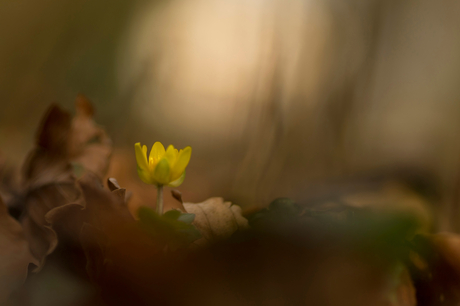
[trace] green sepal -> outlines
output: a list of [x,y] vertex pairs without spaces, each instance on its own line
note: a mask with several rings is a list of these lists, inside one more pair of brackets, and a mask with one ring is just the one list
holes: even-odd
[[186,172],[184,171],[180,177],[174,181],[170,182],[167,186],[169,187],[173,187],[173,188],[177,187],[181,185],[185,179],[185,176]]
[[162,185],[167,185],[169,182],[170,170],[170,166],[168,160],[164,158],[162,158],[158,163],[155,168],[153,177],[154,177],[157,182]]
[[184,222],[188,224],[191,224],[195,219],[195,214],[187,213],[182,213],[177,220]]

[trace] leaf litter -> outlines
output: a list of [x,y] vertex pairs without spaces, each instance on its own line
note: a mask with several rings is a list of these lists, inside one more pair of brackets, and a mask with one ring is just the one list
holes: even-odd
[[51,105],[38,130],[35,146],[29,153],[21,171],[18,185],[10,171],[2,171],[0,207],[0,303],[11,297],[8,305],[23,305],[23,301],[14,304],[15,297],[32,295],[30,285],[22,285],[28,278],[39,277],[46,266],[60,262],[95,289],[81,305],[258,305],[302,304],[309,305],[383,305],[403,306],[424,305],[457,305],[460,300],[460,237],[453,233],[436,233],[432,231],[433,221],[425,199],[405,188],[383,187],[380,191],[346,194],[338,198],[299,204],[287,198],[276,199],[265,208],[246,217],[240,207],[219,197],[212,197],[200,203],[187,203],[178,189],[171,192],[180,205],[180,210],[170,210],[160,217],[151,207],[143,206],[134,215],[130,212],[129,203],[132,193],[123,188],[115,178],[106,178],[113,145],[104,130],[93,121],[95,109],[86,97],[79,95],[76,100],[76,113],[74,117],[56,105]]

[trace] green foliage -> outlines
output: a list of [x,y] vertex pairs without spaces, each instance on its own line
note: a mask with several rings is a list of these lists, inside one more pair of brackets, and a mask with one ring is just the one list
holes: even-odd
[[335,240],[352,245],[357,249],[366,252],[373,252],[377,250],[383,255],[388,258],[404,260],[407,256],[410,248],[410,241],[419,225],[414,217],[410,215],[381,213],[381,215],[367,209],[350,207],[339,202],[329,202],[322,205],[317,203],[302,208],[293,201],[287,198],[277,198],[267,208],[263,209],[253,215],[249,218],[249,223],[252,229],[259,235],[280,235],[290,239],[295,236],[301,241],[308,241],[312,239],[326,243]]
[[288,223],[299,218],[300,208],[296,203],[291,200],[287,198],[278,198],[271,202],[268,208],[263,209],[249,218],[249,225],[254,228],[270,227],[274,225],[272,224]]
[[138,211],[139,222],[142,228],[150,234],[155,240],[168,246],[173,250],[183,247],[185,247],[192,242],[200,238],[201,234],[192,223],[195,217],[195,214],[182,213],[177,210],[171,210],[160,216],[152,209],[148,207],[140,207]]
[[179,217],[176,219],[179,221],[186,222],[184,223],[191,224],[194,220],[195,218],[195,214],[187,213],[181,213]]

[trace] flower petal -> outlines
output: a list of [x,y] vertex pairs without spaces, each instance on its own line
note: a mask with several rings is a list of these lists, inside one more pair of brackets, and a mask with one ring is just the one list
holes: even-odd
[[144,145],[142,148],[140,143],[136,143],[135,146],[135,152],[137,164],[138,168],[140,168],[144,170],[148,170],[148,165],[146,151],[147,151],[147,147]]
[[182,184],[183,180],[184,182],[186,172],[184,171],[180,177],[174,181],[171,182],[166,186],[171,187],[177,187]]
[[156,185],[158,184],[154,179],[149,171],[144,170],[138,167],[137,169],[138,175],[144,183]]
[[170,179],[170,168],[168,160],[166,158],[162,158],[158,163],[155,168],[153,178],[161,185],[166,185],[170,182],[169,177]]
[[163,157],[165,153],[165,149],[162,143],[160,142],[155,142],[151,149],[149,157],[153,157],[154,161],[154,163],[156,163]]
[[174,180],[179,179],[182,174],[190,161],[192,149],[190,146],[189,146],[180,151],[178,157],[173,167],[171,175],[171,179]]
[[177,157],[176,150],[173,145],[169,145],[165,153],[164,158],[166,158],[168,160],[170,168],[173,168],[176,162],[178,155]]

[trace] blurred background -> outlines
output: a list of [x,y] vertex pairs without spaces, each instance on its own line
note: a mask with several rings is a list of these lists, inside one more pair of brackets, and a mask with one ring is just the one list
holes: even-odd
[[[97,108],[96,120],[111,135],[115,148],[110,174],[134,194],[132,202],[133,207],[154,201],[155,191],[137,178],[133,145],[139,141],[150,146],[157,140],[181,148],[190,145],[194,149],[184,184],[180,186],[185,202],[200,202],[212,196],[221,196],[240,205],[249,212],[264,206],[275,197],[286,196],[300,203],[332,195],[377,181],[405,181],[435,196],[432,205],[439,230],[459,231],[460,133],[460,3],[455,1],[337,0],[232,0],[142,0],[120,1],[98,0],[0,0],[0,152],[6,161],[19,167],[32,145],[36,128],[50,103],[55,102],[72,111],[77,93],[87,94]],[[167,196],[166,203],[174,202]]]

